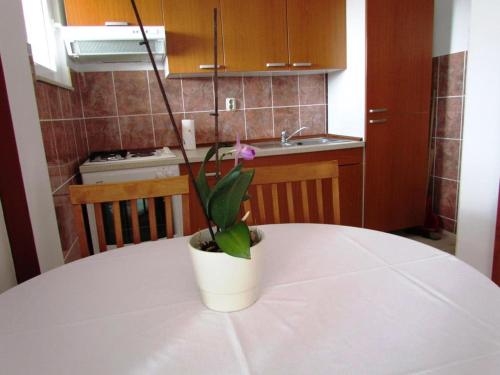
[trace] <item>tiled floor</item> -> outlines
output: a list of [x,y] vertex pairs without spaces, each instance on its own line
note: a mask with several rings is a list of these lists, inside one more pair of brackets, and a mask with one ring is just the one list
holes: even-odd
[[397,234],[405,237],[422,243],[436,248],[451,254],[454,256],[455,252],[456,234],[445,231],[442,231],[441,235],[441,239],[435,240],[418,235],[413,233],[403,232],[398,232]]

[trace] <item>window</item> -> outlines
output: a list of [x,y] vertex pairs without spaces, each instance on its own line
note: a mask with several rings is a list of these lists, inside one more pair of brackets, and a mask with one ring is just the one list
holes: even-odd
[[61,3],[57,0],[22,0],[28,43],[30,43],[33,60],[35,64],[35,72],[37,79],[64,86],[71,86],[71,80],[64,45],[61,34],[61,28],[62,14]]

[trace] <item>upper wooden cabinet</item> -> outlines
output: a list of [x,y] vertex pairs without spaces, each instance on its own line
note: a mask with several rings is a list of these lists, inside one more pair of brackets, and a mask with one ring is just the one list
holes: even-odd
[[[64,0],[67,23],[70,26],[102,26],[107,22],[127,22],[131,25],[137,25],[136,18],[129,0]],[[149,26],[159,26],[163,25],[163,21],[162,0],[137,0],[136,3],[140,13],[143,23]]]
[[288,69],[287,27],[286,18],[286,0],[255,0],[251,1],[229,0],[221,0],[221,11],[223,22],[224,44],[226,71],[254,71]]
[[346,69],[346,17],[345,0],[287,0],[287,15],[290,64],[293,70],[304,69]]
[[200,65],[209,66],[213,63],[213,47],[212,12],[215,7],[220,9],[222,26],[219,33],[222,37],[219,46],[221,71],[240,72],[289,70],[342,69],[346,68],[345,0],[254,0],[250,1],[238,0],[164,0],[165,19],[169,68],[169,74],[198,73],[206,70],[200,69]]
[[[164,0],[165,18],[165,26],[167,33],[167,49],[169,72],[177,74],[188,73],[200,73],[210,71],[213,66],[213,12],[214,8],[220,9],[219,0]],[[225,65],[223,52],[224,48],[222,41],[222,29],[219,14],[218,31],[218,63],[224,71],[224,65]]]

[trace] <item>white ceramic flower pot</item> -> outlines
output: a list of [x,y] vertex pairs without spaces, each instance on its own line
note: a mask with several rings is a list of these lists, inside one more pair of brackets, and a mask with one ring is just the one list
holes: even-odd
[[190,252],[196,277],[203,302],[209,308],[216,311],[225,312],[237,311],[248,307],[258,299],[260,291],[261,259],[263,255],[263,232],[254,227],[252,230],[257,230],[260,241],[255,245],[251,247],[251,260],[245,259],[230,256],[224,253],[206,252],[198,249],[200,243],[206,241],[210,238],[208,230],[199,231],[191,237],[189,243]]

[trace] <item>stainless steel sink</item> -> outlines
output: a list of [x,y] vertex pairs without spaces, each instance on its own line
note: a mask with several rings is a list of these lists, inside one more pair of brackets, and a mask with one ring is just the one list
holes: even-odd
[[286,143],[282,143],[279,141],[275,141],[261,142],[250,144],[255,147],[264,149],[277,148],[284,148],[306,146],[321,145],[339,143],[349,142],[349,140],[341,139],[335,139],[323,137],[319,137],[315,138],[307,138],[292,140]]

